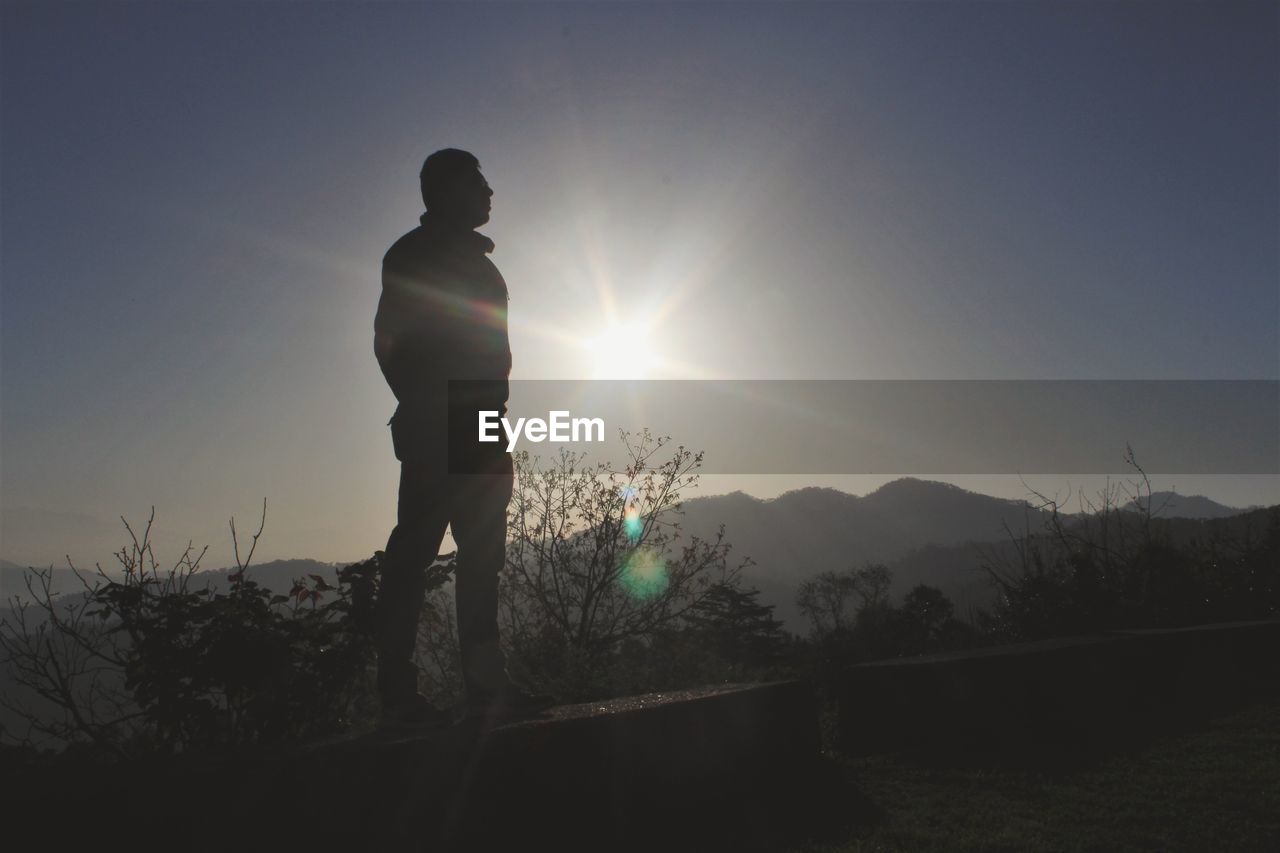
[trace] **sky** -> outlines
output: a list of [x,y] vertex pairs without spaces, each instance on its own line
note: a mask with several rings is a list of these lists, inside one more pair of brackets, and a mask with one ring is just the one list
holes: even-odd
[[[650,377],[757,379],[1280,379],[1280,25],[1274,3],[845,2],[841,3],[2,3],[0,24],[0,559],[108,565],[124,534],[118,517],[141,523],[155,506],[158,552],[208,544],[213,565],[230,563],[228,517],[244,532],[269,504],[258,556],[357,560],[382,547],[394,518],[397,471],[386,423],[395,406],[372,355],[381,254],[422,213],[416,174],[426,153],[447,146],[474,151],[494,191],[493,258],[509,284],[513,379],[590,378],[609,368],[599,341],[639,340]],[[1155,485],[1238,505],[1280,503],[1280,476],[1157,477]],[[764,497],[812,483],[865,493],[890,477],[715,475],[698,492],[742,490]],[[1026,486],[1012,471],[944,479],[1003,497],[1026,497]],[[1099,483],[1063,475],[1032,482],[1046,491]]]

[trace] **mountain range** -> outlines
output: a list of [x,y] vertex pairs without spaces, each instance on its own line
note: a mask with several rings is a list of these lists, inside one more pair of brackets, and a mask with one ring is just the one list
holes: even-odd
[[[337,571],[341,564],[307,559],[284,559],[250,565],[247,577],[267,588],[283,593],[288,592],[294,580],[312,574],[319,574],[330,583],[335,583]],[[33,570],[5,560],[0,560],[0,605],[8,605],[11,599],[16,598],[20,601],[31,601],[25,579]],[[84,590],[82,582],[70,568],[35,567],[41,572],[51,573],[50,590],[56,594],[65,595]],[[232,567],[198,571],[193,582],[195,589],[208,584],[215,589],[226,589],[229,575],[236,570]],[[97,573],[81,571],[80,575],[92,585]]]
[[1171,518],[1209,519],[1230,517],[1259,507],[1242,509],[1225,506],[1203,496],[1197,495],[1181,495],[1171,491],[1151,492],[1149,503],[1147,498],[1136,498],[1123,506],[1125,510],[1139,511],[1150,505],[1154,517]]
[[[741,493],[693,499],[684,504],[683,532],[705,538],[713,536],[720,522],[725,525],[725,537],[738,557],[749,557],[753,563],[743,571],[744,582],[761,590],[760,601],[775,606],[775,614],[791,632],[803,633],[808,627],[794,600],[799,583],[824,571],[838,571],[871,563],[884,563],[890,566],[929,546],[954,546],[972,542],[993,542],[1006,537],[1005,528],[1038,530],[1048,515],[1022,502],[982,495],[943,483],[904,477],[862,497],[826,488],[804,488],[765,501]],[[975,564],[947,566],[940,577],[923,577],[921,573],[894,571],[893,594],[899,596],[916,583],[927,582],[941,587],[954,599],[972,584],[986,585]],[[959,598],[974,597],[967,592]]]
[[[1051,514],[1023,501],[1004,499],[972,492],[947,483],[902,477],[862,497],[827,488],[804,488],[767,500],[740,493],[695,498],[683,504],[683,532],[707,539],[722,522],[734,555],[750,557],[754,563],[743,572],[744,582],[761,590],[760,601],[775,606],[775,614],[791,632],[803,633],[809,629],[794,600],[799,583],[826,570],[839,571],[869,563],[886,563],[893,573],[892,596],[900,597],[920,582],[938,587],[954,602],[958,616],[989,603],[994,592],[981,564],[984,558],[1000,556],[1010,545],[1011,536],[1040,532]],[[1160,517],[1223,518],[1245,512],[1199,496],[1188,497],[1169,492],[1154,492],[1151,503]]]
[[[937,586],[952,599],[960,616],[990,600],[990,584],[980,566],[981,558],[1007,546],[1011,534],[1040,531],[1049,514],[1024,502],[983,495],[940,482],[903,477],[861,497],[829,488],[803,488],[766,500],[740,492],[689,499],[681,509],[681,534],[709,539],[723,523],[732,563],[748,556],[752,562],[743,572],[742,581],[761,590],[760,601],[771,604],[788,629],[802,634],[808,627],[794,602],[798,584],[826,570],[839,571],[871,562],[888,564],[894,575],[893,595],[900,596],[919,582]],[[253,565],[249,577],[276,591],[286,592],[296,578],[318,573],[332,582],[339,564],[296,558]],[[1160,492],[1152,495],[1152,507],[1163,517],[1222,518],[1245,512],[1202,497]],[[25,567],[0,559],[0,600],[26,598]],[[69,568],[53,568],[52,590],[66,594],[83,588]],[[231,569],[201,571],[201,577],[216,587],[223,586]]]

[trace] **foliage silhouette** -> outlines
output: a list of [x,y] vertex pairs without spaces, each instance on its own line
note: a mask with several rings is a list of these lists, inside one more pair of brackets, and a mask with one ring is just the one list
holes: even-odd
[[1033,491],[1049,514],[1043,530],[1010,537],[1015,547],[1013,561],[991,554],[982,566],[1000,593],[993,611],[982,615],[981,628],[996,642],[1013,642],[1117,628],[1156,628],[1235,620],[1269,618],[1280,613],[1280,506],[1231,518],[1202,521],[1158,518],[1160,507],[1153,505],[1150,481],[1128,447],[1125,458],[1136,473],[1135,479],[1105,487],[1094,500],[1080,496],[1081,513],[1067,518],[1061,511],[1062,502]]
[[622,470],[612,470],[603,463],[584,467],[583,457],[563,452],[547,465],[523,452],[514,454],[518,481],[510,509],[508,558],[503,580],[501,613],[512,672],[565,699],[590,699],[610,692],[608,667],[624,643],[644,645],[665,629],[673,627],[721,584],[733,584],[743,564],[731,566],[722,526],[713,541],[682,540],[678,519],[683,491],[695,487],[702,456],[679,445],[661,460],[658,455],[670,442],[645,431],[636,436],[622,434],[631,455]]
[[[125,521],[131,542],[115,555],[123,573],[79,573],[85,594],[59,598],[49,592],[49,572],[37,572],[28,582],[35,604],[14,604],[11,617],[0,622],[0,654],[30,701],[8,694],[2,701],[30,725],[22,741],[88,745],[119,757],[146,752],[223,751],[304,739],[344,731],[369,715],[372,702],[372,632],[380,554],[339,570],[336,587],[319,574],[297,580],[286,596],[262,587],[250,577],[253,547],[242,560],[232,520],[237,566],[225,592],[196,586],[203,550],[196,555],[190,545],[169,570],[161,570],[150,544],[154,509],[139,537]],[[433,567],[432,585],[445,583],[452,566]]]

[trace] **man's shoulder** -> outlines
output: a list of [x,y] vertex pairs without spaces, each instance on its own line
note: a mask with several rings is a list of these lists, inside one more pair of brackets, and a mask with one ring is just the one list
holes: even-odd
[[383,273],[399,273],[416,279],[433,278],[440,276],[461,280],[501,277],[487,254],[493,247],[492,241],[477,232],[459,232],[425,223],[401,236],[385,253],[383,259]]
[[439,247],[435,245],[437,241],[432,240],[423,227],[419,226],[411,230],[403,235],[393,243],[383,256],[383,267],[420,263],[438,253]]

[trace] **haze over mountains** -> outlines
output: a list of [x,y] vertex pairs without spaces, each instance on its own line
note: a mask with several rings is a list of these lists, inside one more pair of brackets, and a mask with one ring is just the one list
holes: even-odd
[[[1005,536],[1004,525],[1014,530],[1039,529],[1047,515],[1022,503],[978,494],[944,483],[904,477],[862,497],[830,489],[808,487],[766,501],[740,493],[695,499],[685,503],[683,529],[688,535],[711,536],[720,522],[725,523],[725,535],[738,557],[749,556],[755,563],[743,572],[744,582],[761,590],[761,600],[773,605],[788,629],[800,633],[808,628],[794,601],[797,585],[824,570],[839,571],[869,562],[892,564],[929,545],[950,546],[971,542],[993,542]],[[974,562],[963,566],[947,566],[945,591],[953,596],[974,582],[986,587]],[[919,582],[939,584],[938,578],[921,579],[919,572],[895,572],[894,595],[898,596]]]
[[[895,597],[921,582],[940,587],[955,603],[960,616],[990,600],[990,585],[980,566],[981,557],[1008,542],[1009,534],[1040,531],[1048,514],[1023,502],[982,495],[940,482],[903,477],[861,497],[829,488],[805,488],[764,500],[740,492],[689,499],[683,506],[682,535],[711,538],[723,522],[733,564],[748,556],[755,563],[743,572],[743,581],[761,590],[761,601],[773,605],[788,629],[801,634],[809,628],[793,602],[798,584],[825,570],[838,571],[867,562],[883,562],[893,568]],[[318,573],[332,581],[339,564],[296,558],[253,565],[250,578],[276,591],[287,591],[295,578]],[[1202,497],[1159,492],[1152,495],[1152,505],[1161,517],[1222,518],[1245,512]],[[0,598],[26,598],[25,567],[0,559]],[[53,589],[65,594],[82,588],[70,569],[54,568]],[[230,569],[201,571],[202,580],[221,587]]]
[[[1222,505],[1206,497],[1198,495],[1181,495],[1171,491],[1156,491],[1151,494],[1149,503],[1152,509],[1153,515],[1164,518],[1187,518],[1200,519],[1223,518],[1240,514],[1256,507],[1241,509]],[[1148,503],[1147,498],[1138,498],[1129,502],[1122,508],[1136,511],[1144,508]]]
[[[1009,535],[1040,532],[1050,514],[1023,501],[1003,499],[968,491],[950,484],[902,477],[862,497],[826,488],[805,488],[766,501],[739,492],[690,500],[684,506],[683,532],[705,538],[714,535],[718,523],[724,522],[726,540],[733,545],[733,556],[750,556],[755,564],[743,572],[746,583],[761,590],[761,600],[773,605],[788,629],[801,634],[809,628],[794,602],[796,587],[804,580],[826,570],[838,571],[870,562],[889,564],[894,576],[893,596],[899,597],[919,582],[937,586],[954,601],[959,616],[990,601],[991,585],[980,565],[982,558],[1009,543]],[[1221,518],[1245,512],[1199,496],[1187,497],[1168,492],[1153,493],[1153,505],[1162,517]]]
[[[294,580],[312,574],[319,574],[333,584],[340,564],[302,558],[271,561],[251,564],[248,574],[250,579],[268,588],[287,593]],[[10,599],[15,597],[22,601],[31,600],[23,577],[31,570],[7,560],[0,560],[0,604],[7,605]],[[54,593],[63,595],[82,591],[85,587],[69,567],[53,567],[51,589]],[[207,584],[216,589],[226,589],[229,577],[234,568],[225,568],[198,570],[192,583],[194,588],[202,588]],[[94,569],[80,570],[80,576],[92,583],[97,574]],[[49,566],[35,568],[48,572]]]

